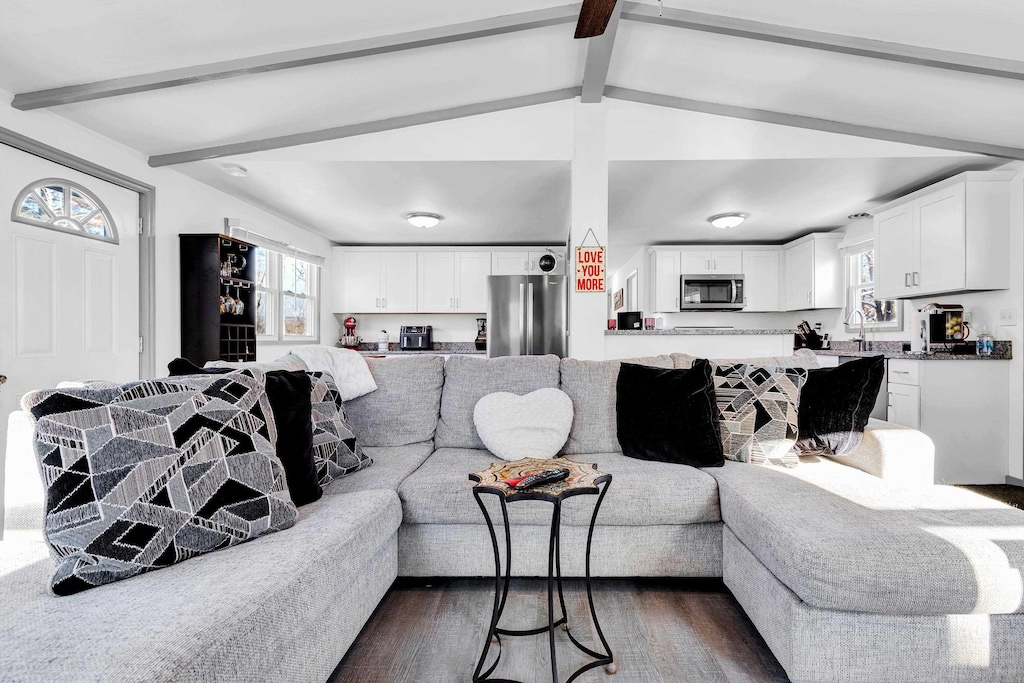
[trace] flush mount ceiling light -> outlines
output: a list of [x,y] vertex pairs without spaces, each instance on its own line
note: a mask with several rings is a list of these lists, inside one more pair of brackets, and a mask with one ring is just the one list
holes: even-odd
[[438,225],[443,218],[440,214],[421,212],[412,212],[405,215],[405,219],[413,226],[419,228],[432,228]]
[[731,212],[712,216],[707,219],[712,226],[719,229],[731,229],[738,226],[749,217],[749,213]]
[[247,169],[240,165],[232,163],[220,164],[220,170],[227,175],[234,177],[247,177]]
[[872,214],[865,212],[860,212],[858,213],[852,214],[848,216],[848,220],[857,220],[861,219],[870,218]]

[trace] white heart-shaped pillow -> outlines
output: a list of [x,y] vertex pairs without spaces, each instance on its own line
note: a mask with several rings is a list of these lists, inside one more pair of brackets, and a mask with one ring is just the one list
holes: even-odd
[[474,409],[474,423],[482,441],[493,454],[507,461],[517,460],[523,458],[550,458],[555,456],[566,442],[572,424],[573,414],[572,401],[566,393],[554,388],[545,388],[521,396],[506,392],[496,392],[485,396],[478,401]]

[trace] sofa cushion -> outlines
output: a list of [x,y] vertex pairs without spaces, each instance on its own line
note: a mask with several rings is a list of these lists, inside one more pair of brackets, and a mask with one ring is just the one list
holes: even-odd
[[325,489],[325,494],[332,495],[367,490],[389,489],[397,491],[400,484],[422,464],[434,450],[432,441],[401,446],[367,447],[363,450],[375,463],[372,468],[362,470],[334,482]]
[[554,355],[505,357],[490,359],[484,359],[461,355],[453,355],[446,361],[444,369],[444,382],[435,442],[437,448],[472,448],[481,449],[485,447],[475,428],[473,417],[475,405],[483,396],[497,392],[508,392],[521,395],[544,388],[559,388],[559,358]]
[[[714,363],[720,365],[734,365],[743,364],[787,368],[794,368],[815,369],[820,367],[817,357],[810,349],[798,349],[790,356],[759,357],[723,359],[715,358],[709,359]],[[689,368],[698,357],[684,353],[674,353],[670,355],[676,368]]]
[[261,370],[245,370],[225,375],[191,376],[136,382],[109,389],[73,389],[34,391],[23,397],[23,406],[36,420],[35,451],[46,490],[45,534],[57,566],[50,586],[56,594],[66,595],[168,566],[177,562],[292,526],[297,512],[288,492],[284,469],[273,448],[277,436]]
[[727,461],[724,468],[707,471],[718,481],[723,519],[730,530],[772,573],[806,603],[819,608],[886,614],[924,614],[1011,613],[1024,611],[1024,512],[954,486],[900,487],[828,459],[808,455],[796,469],[753,467]]
[[349,423],[362,446],[399,446],[424,442],[433,439],[437,427],[444,375],[444,360],[441,356],[418,355],[380,358],[367,357],[366,362],[377,385],[377,390],[345,403]]
[[[6,545],[0,555],[0,603],[5,607],[0,622],[0,669],[5,680],[27,683],[58,681],[144,681],[165,683],[193,681],[325,680],[330,667],[321,675],[267,676],[279,660],[296,650],[311,659],[308,641],[295,638],[334,601],[347,600],[351,611],[361,596],[348,594],[352,585],[370,564],[376,553],[392,539],[401,521],[401,509],[395,492],[370,491],[328,497],[299,509],[299,519],[292,529],[122,582],[107,585],[57,600],[46,591],[46,578],[52,567],[41,544]],[[340,625],[334,621],[317,621],[337,638]]]
[[[628,458],[618,452],[575,457],[570,459],[596,464],[600,471],[612,474],[613,478],[598,517],[598,524],[636,526],[720,521],[715,481],[705,471],[687,466]],[[406,524],[486,524],[471,491],[472,486],[467,474],[486,469],[498,460],[487,451],[474,449],[439,449],[398,487]],[[518,501],[507,505],[512,524],[549,525],[551,520],[552,504],[538,501]],[[595,499],[591,496],[576,496],[562,501],[562,524],[574,526],[589,525]],[[494,503],[496,496],[484,494],[482,498],[486,504]],[[496,506],[491,511],[500,526],[500,512]]]
[[565,358],[560,361],[560,387],[572,400],[574,411],[573,420],[568,439],[562,452],[566,455],[597,453],[621,452],[616,430],[616,386],[620,365],[624,362],[667,369],[673,367],[672,357],[666,355],[619,360],[596,361]]

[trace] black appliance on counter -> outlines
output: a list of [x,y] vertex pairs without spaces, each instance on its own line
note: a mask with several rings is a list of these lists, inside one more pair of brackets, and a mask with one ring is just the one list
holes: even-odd
[[400,337],[400,349],[405,350],[433,350],[432,333],[432,326],[428,325],[424,326],[401,326]]
[[636,311],[634,312],[621,312],[617,314],[617,330],[643,330],[643,319],[642,312]]

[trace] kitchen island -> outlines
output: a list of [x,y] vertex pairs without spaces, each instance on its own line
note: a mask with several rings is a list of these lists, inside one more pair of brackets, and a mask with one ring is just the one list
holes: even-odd
[[683,353],[710,358],[734,358],[791,355],[795,329],[709,327],[679,327],[653,330],[606,330],[605,355],[606,359],[621,359],[673,353]]

